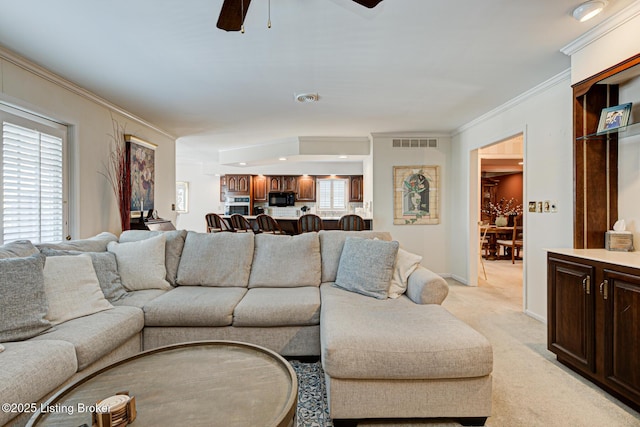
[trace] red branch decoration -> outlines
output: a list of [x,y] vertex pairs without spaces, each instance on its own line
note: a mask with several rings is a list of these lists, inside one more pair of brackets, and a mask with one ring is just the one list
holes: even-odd
[[110,144],[111,150],[108,163],[104,165],[107,172],[101,174],[107,178],[115,194],[118,205],[122,231],[130,229],[130,211],[131,195],[130,174],[129,157],[126,143],[124,138],[125,130],[112,116],[113,135],[110,136],[112,140]]

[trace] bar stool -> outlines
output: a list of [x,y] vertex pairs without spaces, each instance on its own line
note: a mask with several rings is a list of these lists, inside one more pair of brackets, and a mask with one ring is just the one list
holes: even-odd
[[214,213],[207,213],[205,217],[207,225],[207,233],[220,232],[234,232],[233,228],[219,215]]
[[360,231],[366,229],[366,225],[362,217],[358,215],[352,214],[348,214],[341,217],[338,222],[338,229],[346,231]]
[[256,218],[257,227],[259,231],[263,233],[276,234],[285,234],[275,219],[270,216],[266,214],[259,214]]
[[323,222],[321,218],[317,215],[313,214],[306,214],[299,217],[298,222],[298,233],[313,232],[317,232],[323,229]]

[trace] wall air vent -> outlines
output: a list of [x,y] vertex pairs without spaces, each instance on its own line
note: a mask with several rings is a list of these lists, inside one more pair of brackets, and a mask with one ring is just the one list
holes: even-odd
[[434,138],[426,138],[422,139],[392,139],[392,147],[395,148],[438,148],[438,139]]

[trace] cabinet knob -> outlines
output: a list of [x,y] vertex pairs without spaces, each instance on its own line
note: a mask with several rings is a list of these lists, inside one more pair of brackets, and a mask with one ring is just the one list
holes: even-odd
[[608,299],[608,280],[604,280],[600,285],[600,292],[603,297],[604,301]]

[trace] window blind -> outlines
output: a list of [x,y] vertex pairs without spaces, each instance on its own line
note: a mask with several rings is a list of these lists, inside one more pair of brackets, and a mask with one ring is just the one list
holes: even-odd
[[347,180],[341,179],[321,179],[317,181],[318,191],[318,200],[317,204],[319,210],[324,210],[345,211],[347,208]]
[[63,240],[64,235],[63,180],[63,142],[62,138],[12,123],[3,120],[2,133],[2,194],[3,198],[2,215],[2,239],[4,243],[22,239],[28,239],[35,243],[53,242]]

